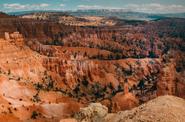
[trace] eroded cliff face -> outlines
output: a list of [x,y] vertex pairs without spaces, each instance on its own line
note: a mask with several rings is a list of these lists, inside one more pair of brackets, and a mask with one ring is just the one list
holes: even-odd
[[[2,116],[14,116],[10,119],[21,120],[37,119],[44,121],[57,121],[64,118],[69,117],[80,110],[80,107],[84,107],[93,102],[99,102],[108,107],[108,112],[116,112],[133,108],[158,96],[167,94],[174,95],[185,98],[185,72],[185,58],[183,44],[185,43],[183,37],[171,37],[168,32],[161,27],[161,31],[166,35],[162,37],[159,36],[155,25],[162,22],[152,22],[145,25],[121,27],[69,27],[66,31],[64,25],[55,23],[51,23],[46,21],[25,19],[8,18],[7,23],[3,23],[6,19],[0,19],[1,23],[7,28],[1,28],[0,30],[4,37],[0,39],[0,97],[2,97],[2,109],[0,109]],[[12,27],[10,31],[4,31]],[[20,115],[25,112],[25,116]],[[169,24],[165,26],[170,28]],[[10,32],[15,30],[14,34]],[[177,21],[176,26],[180,23]],[[181,29],[178,33],[183,32]]]
[[[80,107],[85,106],[92,102],[100,102],[108,107],[110,112],[114,112],[127,109],[139,105],[139,99],[141,99],[141,88],[138,86],[139,82],[146,78],[153,77],[152,73],[154,74],[160,72],[160,60],[156,59],[141,59],[143,60],[133,59],[117,60],[109,61],[81,59],[71,58],[63,58],[56,55],[50,56],[46,56],[49,54],[40,52],[48,52],[48,50],[40,50],[33,51],[25,45],[24,38],[17,32],[11,34],[6,33],[5,39],[1,39],[0,43],[1,45],[1,78],[1,85],[0,83],[2,100],[6,100],[5,104],[5,109],[1,110],[3,115],[7,113],[16,117],[17,119],[22,120],[32,119],[35,117],[44,120],[44,118],[50,118],[61,119],[69,116],[78,111]],[[147,85],[155,87],[156,78],[150,83],[144,83]],[[55,47],[51,46],[47,49],[55,49]],[[25,113],[25,116],[21,116],[21,113]],[[121,104],[123,102],[126,104]]]
[[[59,37],[57,40],[59,43],[65,46],[74,47],[83,47],[98,48],[103,50],[107,50],[111,52],[116,53],[115,55],[119,58],[141,58],[152,57],[152,58],[160,56],[162,52],[160,51],[163,51],[157,47],[163,48],[163,44],[161,43],[159,38],[149,37],[148,37],[140,32],[128,32],[131,30],[127,29],[119,29],[121,30],[112,29],[106,28],[108,29],[102,29],[98,28],[100,29],[82,29],[76,32],[72,32],[72,33],[63,37],[64,38]],[[133,26],[132,31],[139,29],[134,27]],[[107,59],[111,57],[112,56],[108,57],[101,57]]]
[[62,24],[58,24],[57,22],[46,21],[36,20],[28,19],[24,19],[12,16],[8,16],[7,14],[7,17],[1,18],[0,21],[0,27],[1,25],[0,32],[0,37],[3,38],[4,38],[4,32],[8,32],[12,33],[17,31],[21,33],[26,39],[33,38],[35,38],[39,40],[50,40],[54,39],[56,33],[57,35],[60,32],[71,32],[69,31],[74,29],[73,28],[69,26],[66,26]]
[[[81,105],[74,99],[60,93],[60,92],[48,90],[50,89],[50,84],[49,86],[50,80],[46,69],[42,63],[44,57],[41,55],[31,50],[26,46],[21,44],[24,44],[24,38],[22,38],[22,35],[16,32],[12,34],[5,33],[7,39],[0,39],[0,49],[1,47],[0,56],[1,57],[0,64],[0,86],[1,90],[0,91],[1,103],[2,105],[0,111],[0,116],[3,117],[1,121],[8,121],[6,120],[15,121],[23,121],[31,119],[36,119],[44,121],[56,121],[59,119],[67,117],[74,113],[78,111]],[[42,81],[48,83],[45,90],[38,90],[37,84]]]
[[[134,34],[130,33],[116,32],[104,30],[101,30],[96,33],[92,31],[92,33],[79,32],[75,32],[63,37],[63,40],[57,40],[57,42],[46,46],[47,43],[42,44],[30,43],[29,47],[35,47],[37,52],[46,56],[43,60],[43,66],[49,71],[53,72],[52,79],[56,82],[56,86],[59,91],[66,92],[66,95],[76,98],[79,101],[84,104],[92,102],[98,101],[107,106],[111,112],[114,112],[131,108],[156,97],[160,95],[170,94],[184,97],[184,81],[181,79],[179,83],[175,83],[179,76],[176,70],[176,60],[173,60],[175,54],[171,53],[170,57],[166,52],[165,43],[158,37],[150,38],[139,32]],[[92,55],[90,50],[95,49],[97,53]],[[54,46],[58,43],[62,47]],[[163,60],[172,60],[167,63]],[[113,37],[117,38],[113,42]],[[44,52],[49,52],[49,54],[44,54]],[[123,44],[121,40],[125,40]],[[103,47],[95,45],[103,45]],[[182,72],[180,77],[183,77]],[[113,60],[115,59],[122,59],[120,60]],[[181,54],[183,52],[177,52]]]

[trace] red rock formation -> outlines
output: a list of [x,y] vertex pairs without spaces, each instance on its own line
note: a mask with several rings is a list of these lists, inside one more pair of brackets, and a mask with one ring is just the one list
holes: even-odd
[[[26,120],[32,118],[36,118],[45,120],[44,118],[60,120],[69,116],[75,112],[79,111],[79,108],[87,105],[92,102],[100,102],[107,106],[110,112],[116,112],[122,110],[130,109],[142,103],[154,98],[158,95],[163,95],[167,94],[185,97],[184,70],[184,59],[183,36],[177,39],[169,34],[166,28],[171,28],[170,24],[160,27],[161,31],[157,29],[158,24],[160,25],[161,21],[133,27],[97,27],[93,28],[87,27],[69,27],[61,24],[38,20],[22,19],[13,17],[0,19],[0,26],[5,28],[0,28],[0,34],[4,36],[0,41],[0,96],[7,112],[12,114],[14,119]],[[176,25],[185,24],[185,22],[178,20]],[[164,31],[164,37],[160,37],[158,32]],[[184,31],[177,28],[178,34]],[[26,113],[23,118],[22,113]],[[0,110],[2,113],[5,109]],[[15,109],[16,110],[11,113]]]
[[112,99],[112,112],[116,112],[126,110],[131,109],[139,105],[139,101],[138,100],[133,94],[129,93],[125,94],[121,93],[120,94],[116,94]]

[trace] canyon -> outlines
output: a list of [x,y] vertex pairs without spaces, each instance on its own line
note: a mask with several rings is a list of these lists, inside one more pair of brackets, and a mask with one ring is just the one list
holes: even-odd
[[[80,112],[81,108],[86,108],[89,104],[96,103],[106,106],[107,112],[111,113],[115,113],[126,110],[130,110],[159,96],[168,95],[172,95],[180,97],[184,99],[185,97],[185,38],[184,34],[185,30],[185,19],[167,18],[155,21],[136,22],[113,19],[117,24],[100,26],[85,25],[81,26],[84,20],[80,24],[72,25],[56,22],[45,17],[39,19],[11,16],[4,14],[0,14],[0,95],[1,99],[0,114],[1,119],[13,121],[57,121],[75,116],[76,113]],[[95,19],[89,16],[84,19]]]

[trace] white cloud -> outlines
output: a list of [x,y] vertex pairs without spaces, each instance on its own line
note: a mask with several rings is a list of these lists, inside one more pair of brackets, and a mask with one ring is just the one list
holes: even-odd
[[18,3],[15,3],[11,4],[6,4],[2,5],[5,7],[3,8],[9,9],[13,9],[17,10],[21,9],[25,9],[29,6],[27,5],[23,5]]
[[78,5],[77,7],[80,9],[102,9],[104,7],[97,5]]
[[49,7],[47,6],[51,6],[50,5],[46,3],[36,4],[23,4],[17,3],[14,3],[10,4],[3,4],[3,6],[5,9],[12,10],[23,10],[27,9],[25,10],[39,9],[43,9]]
[[152,3],[148,4],[140,4],[142,5],[136,4],[129,4],[124,7],[129,10],[141,12],[156,13],[174,13],[181,12],[185,12],[185,6],[181,5],[171,4],[173,5],[164,5],[157,3]]
[[[114,7],[108,7],[97,5],[78,5],[77,8],[80,9],[120,9],[122,8]],[[123,7],[122,9],[124,9]]]
[[65,4],[61,4],[58,6],[63,7],[65,6]]
[[108,7],[96,5],[79,5],[77,6],[79,10],[80,9],[121,9],[125,11],[134,11],[139,12],[154,13],[172,13],[185,12],[185,6],[181,5],[172,4],[170,5],[164,5],[157,3],[152,3],[148,4],[130,4],[124,5],[120,8],[116,7]]
[[50,5],[46,3],[41,3],[43,4],[37,4],[41,7],[48,7]]

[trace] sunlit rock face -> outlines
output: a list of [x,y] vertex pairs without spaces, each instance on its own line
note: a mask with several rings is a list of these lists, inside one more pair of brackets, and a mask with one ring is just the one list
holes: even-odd
[[[108,113],[129,110],[158,96],[165,95],[174,95],[185,98],[185,81],[185,68],[184,64],[185,60],[184,49],[183,45],[185,44],[183,36],[174,37],[171,29],[165,30],[175,21],[175,26],[185,25],[185,21],[177,19],[168,20],[162,20],[154,22],[143,23],[138,25],[124,26],[126,25],[106,27],[90,27],[68,26],[54,22],[53,23],[42,20],[23,19],[14,17],[0,18],[0,26],[5,27],[0,29],[0,58],[0,94],[2,106],[0,106],[0,117],[17,121],[33,120],[48,121],[77,121],[71,118],[90,104],[90,106],[87,111],[91,110],[99,112],[94,119],[101,118]],[[176,29],[177,33],[181,33],[185,30]],[[103,109],[103,114],[99,111]],[[91,104],[93,103],[102,103],[100,104]]]
[[[125,111],[120,111],[116,113],[108,113],[106,107],[98,103],[94,103],[82,109],[75,115],[73,119],[72,118],[69,120],[78,121],[76,120],[83,122],[117,122],[132,121],[130,122],[139,121],[149,121],[153,122],[158,121],[164,122],[162,121],[167,121],[171,122],[181,120],[179,121],[183,121],[184,117],[184,109],[183,105],[185,105],[185,101],[184,99],[173,96],[165,95],[166,96],[161,96],[143,104],[133,109]],[[168,115],[168,117],[164,117],[167,115]]]
[[[81,105],[75,100],[64,95],[59,92],[55,92],[51,90],[40,90],[37,84],[41,84],[45,77],[47,71],[42,64],[44,57],[33,51],[24,44],[24,39],[20,33],[16,32],[11,34],[5,33],[5,39],[0,39],[0,45],[1,49],[0,58],[1,56],[0,65],[0,88],[1,86],[0,94],[2,103],[1,114],[0,116],[11,116],[6,120],[21,120],[23,121],[36,118],[40,119],[44,121],[47,118],[52,119],[53,117],[57,120],[70,116],[73,113],[78,111]],[[15,118],[11,118],[12,115]],[[22,116],[23,114],[24,112],[24,116]]]

